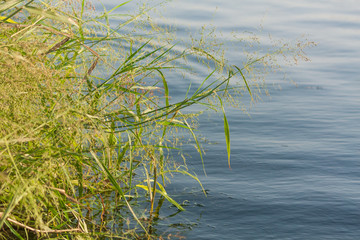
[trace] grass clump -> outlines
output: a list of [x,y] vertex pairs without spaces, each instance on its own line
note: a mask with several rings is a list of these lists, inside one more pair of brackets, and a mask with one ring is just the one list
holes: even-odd
[[[120,16],[123,22],[115,28],[110,27],[109,18],[111,12],[128,2],[123,3],[99,16],[92,16],[92,6],[84,1],[60,3],[19,0],[0,1],[0,39],[0,187],[0,239],[110,239],[157,238],[152,233],[151,226],[152,220],[158,217],[162,201],[167,200],[181,211],[185,209],[168,195],[165,188],[171,174],[178,173],[189,176],[199,181],[185,166],[171,160],[170,152],[177,150],[179,143],[177,131],[186,131],[192,139],[202,158],[201,146],[195,133],[192,115],[184,114],[182,110],[199,103],[205,108],[223,111],[224,129],[230,166],[230,133],[223,105],[237,93],[252,95],[254,86],[247,78],[251,66],[262,62],[268,64],[264,56],[252,60],[241,67],[229,65],[202,41],[186,49],[177,49],[175,45],[164,44],[143,34],[126,33],[123,29],[127,26],[138,26],[146,15],[143,9],[139,14]],[[166,74],[170,71],[182,71],[187,57],[195,57],[209,67],[210,71],[201,84],[189,90],[184,99],[177,102],[171,101]],[[231,82],[237,77],[242,86],[235,87]],[[154,24],[152,30],[162,32]]]

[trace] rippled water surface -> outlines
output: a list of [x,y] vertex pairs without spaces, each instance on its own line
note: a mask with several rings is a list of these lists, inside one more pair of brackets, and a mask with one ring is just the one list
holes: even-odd
[[[254,31],[260,28],[263,33],[269,33],[275,38],[292,41],[301,37],[314,41],[319,45],[307,51],[310,61],[288,69],[288,78],[294,80],[296,84],[283,81],[281,76],[274,75],[269,81],[281,82],[281,89],[269,87],[271,97],[266,97],[250,110],[250,117],[239,111],[228,109],[228,116],[231,129],[232,153],[232,170],[228,169],[221,117],[205,117],[200,129],[209,140],[219,144],[208,145],[205,160],[207,176],[202,173],[201,161],[192,146],[186,151],[192,156],[189,166],[197,172],[209,194],[205,198],[197,183],[187,177],[175,177],[170,189],[177,201],[187,203],[186,211],[178,214],[174,217],[166,217],[176,212],[174,208],[164,206],[156,226],[159,232],[167,232],[192,239],[359,239],[360,233],[360,2],[356,0],[306,0],[296,1],[274,0],[183,0],[172,2],[167,5],[161,24],[177,26],[179,37],[186,37],[181,31],[195,31],[204,24],[216,26],[225,41],[232,32]],[[242,51],[232,44],[229,48],[229,61],[236,61]],[[186,84],[177,83],[172,84],[186,89]],[[116,2],[108,0],[104,2],[109,6]]]

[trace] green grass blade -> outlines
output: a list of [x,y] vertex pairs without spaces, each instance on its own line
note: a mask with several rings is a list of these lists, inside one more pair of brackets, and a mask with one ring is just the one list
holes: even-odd
[[134,0],[131,0],[124,2],[118,5],[111,9],[112,10],[107,11],[107,14],[109,14],[113,11],[119,8],[120,7],[121,7],[133,1]]
[[0,22],[3,21],[8,23],[19,24],[17,22],[7,17],[0,16]]
[[4,1],[1,3],[0,4],[0,13],[1,13],[7,10],[12,9],[18,5],[19,4],[25,1],[23,0],[7,0],[9,1]]
[[198,182],[206,197],[206,195],[207,195],[205,190],[201,182],[197,176],[192,174],[186,170],[187,171],[183,170],[175,169],[177,170],[168,170],[163,173],[180,173],[184,175],[186,175],[192,178]]
[[75,26],[78,27],[80,26],[71,18],[63,15],[61,15],[56,13],[49,10],[45,10],[43,9],[30,6],[25,6],[22,8],[30,13],[41,16],[47,18],[57,21],[70,24]]
[[253,100],[253,98],[251,90],[243,73],[240,68],[234,65],[234,66],[238,71],[241,75],[245,84],[246,84],[247,89],[250,95],[252,100]]
[[167,82],[162,72],[158,69],[157,70],[160,75],[162,79],[164,89],[165,93],[164,91],[165,97],[165,101],[167,108],[169,105],[169,91],[168,87]]
[[[172,204],[178,208],[179,210],[184,211],[186,210],[178,203],[168,195],[163,186],[159,183],[158,182],[159,188],[161,185],[161,190],[157,189],[156,188],[156,192],[160,194],[164,197]],[[135,186],[141,188],[150,193],[149,190],[148,186],[143,185],[139,184]]]
[[191,127],[186,120],[185,117],[183,119],[185,124],[189,130],[194,139],[196,143],[197,149],[201,158],[204,174],[207,175],[206,172],[204,162],[202,151],[201,147],[196,135]]
[[231,169],[230,160],[231,151],[230,134],[229,126],[228,121],[226,116],[224,106],[221,98],[218,94],[217,96],[220,102],[222,111],[223,112],[224,124],[224,130],[226,142],[227,151],[228,159],[228,164],[230,169]]
[[6,226],[10,229],[10,230],[18,239],[23,240],[25,239],[12,227],[12,225],[7,221],[5,221]]

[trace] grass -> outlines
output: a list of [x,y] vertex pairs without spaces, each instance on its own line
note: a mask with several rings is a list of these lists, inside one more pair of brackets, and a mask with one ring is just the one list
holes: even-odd
[[[95,15],[92,5],[84,1],[74,2],[41,2],[29,0],[0,0],[0,89],[0,147],[0,239],[148,239],[163,238],[153,234],[151,226],[154,219],[158,218],[162,203],[165,199],[180,211],[186,210],[165,191],[172,174],[179,173],[201,182],[184,164],[180,164],[171,158],[171,153],[180,149],[181,141],[177,131],[187,132],[203,160],[203,151],[195,129],[196,117],[183,111],[193,105],[201,105],[206,109],[223,112],[225,138],[230,168],[230,129],[226,117],[224,104],[234,101],[237,95],[249,94],[254,101],[260,88],[255,78],[249,78],[257,65],[274,67],[272,58],[288,50],[283,46],[272,53],[256,57],[249,57],[242,67],[229,64],[222,58],[222,51],[211,47],[211,41],[202,38],[180,52],[174,44],[163,44],[153,36],[167,38],[166,33],[150,23],[144,9],[134,15],[110,15],[114,11],[129,2],[124,2],[110,10],[106,10],[99,16]],[[166,75],[171,71],[187,71],[186,61],[187,57],[194,57],[209,67],[209,74],[197,87],[191,87],[183,100],[176,102],[172,101]],[[144,19],[146,24],[152,26],[150,35],[127,33],[122,30],[127,26],[141,27]],[[124,21],[116,28],[110,27],[110,17],[119,17]],[[298,56],[306,44],[298,48],[293,54]],[[242,84],[237,87],[230,81],[237,81]]]

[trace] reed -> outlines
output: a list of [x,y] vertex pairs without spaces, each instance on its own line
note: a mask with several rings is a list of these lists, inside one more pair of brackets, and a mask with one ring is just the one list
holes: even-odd
[[[223,112],[225,136],[230,167],[230,132],[224,108],[225,102],[230,102],[236,93],[248,94],[253,98],[257,85],[246,79],[253,65],[266,62],[264,57],[258,57],[241,66],[228,64],[202,40],[179,52],[175,45],[161,43],[153,36],[127,34],[124,28],[137,25],[147,10],[142,10],[136,15],[112,16],[112,12],[129,2],[123,3],[96,16],[91,5],[83,0],[78,2],[41,2],[30,0],[9,0],[0,2],[0,120],[0,239],[145,239],[159,238],[151,232],[152,220],[158,217],[162,203],[165,199],[182,211],[184,207],[166,193],[166,186],[172,174],[179,173],[201,181],[185,166],[172,159],[171,152],[178,150],[180,141],[177,131],[184,131],[192,138],[199,153],[203,159],[201,143],[197,137],[193,115],[182,112],[193,105],[201,105],[205,108]],[[186,57],[196,57],[211,68],[209,74],[195,90],[191,89],[182,101],[174,102],[170,97],[166,74],[170,71],[187,71],[179,62],[186,63]],[[110,17],[119,17],[123,19],[122,23],[113,29],[108,21]],[[138,202],[148,198],[148,207],[142,208]],[[164,32],[152,24],[152,31],[156,31],[166,37]],[[243,83],[239,87],[234,88],[234,78]]]

